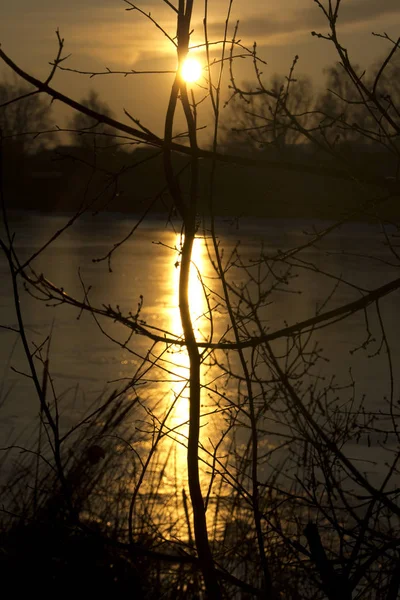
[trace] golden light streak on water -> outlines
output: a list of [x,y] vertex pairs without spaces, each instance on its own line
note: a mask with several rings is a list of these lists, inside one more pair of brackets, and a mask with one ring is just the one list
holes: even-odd
[[[201,335],[200,331],[202,323],[202,317],[205,313],[207,306],[201,281],[199,276],[204,275],[207,268],[205,243],[202,238],[196,237],[193,244],[192,259],[189,281],[189,300],[191,317],[197,339]],[[174,266],[172,274],[173,286],[175,297],[173,303],[175,309],[172,315],[170,329],[178,334],[183,334],[179,310],[179,286],[180,264],[179,267]],[[181,248],[181,236],[178,235],[176,241],[176,248]]]
[[[189,388],[188,384],[189,374],[189,360],[186,349],[175,348],[171,356],[174,366],[175,381],[171,382],[171,401],[175,401],[175,405],[168,422],[168,427],[174,430],[174,437],[178,442],[175,453],[176,473],[178,477],[177,485],[182,488],[187,486],[186,463],[186,443],[188,432],[189,404]],[[202,339],[202,331],[207,322],[205,316],[207,305],[200,276],[205,273],[207,267],[205,246],[203,238],[195,238],[193,246],[192,259],[189,281],[189,297],[191,317],[197,339]],[[183,335],[179,306],[179,285],[180,267],[175,258],[171,272],[173,295],[173,308],[169,326],[170,330],[179,335]],[[178,234],[175,244],[178,250],[181,246],[182,240]]]
[[[163,372],[158,388],[161,399],[159,417],[161,421],[171,407],[171,411],[164,426],[164,432],[168,431],[158,446],[157,453],[152,462],[152,469],[160,483],[157,487],[159,510],[153,517],[162,528],[168,523],[174,521],[173,532],[174,537],[190,540],[188,520],[192,521],[192,508],[188,500],[188,516],[184,508],[184,494],[189,499],[189,491],[187,469],[187,448],[189,405],[189,361],[186,349],[179,346],[169,346],[163,358],[163,365],[168,371],[168,376]],[[199,237],[194,242],[189,282],[189,293],[190,311],[196,339],[203,340],[209,335],[210,317],[207,313],[208,307],[201,279],[213,274],[209,261],[205,240]],[[177,249],[171,256],[169,269],[164,278],[169,278],[168,288],[171,292],[166,299],[165,328],[175,335],[183,335],[179,306],[179,288],[181,236],[177,235],[168,246]],[[217,413],[205,415],[201,420],[200,441],[211,450],[209,439],[219,440],[223,426]],[[202,493],[206,497],[210,481],[210,466],[199,460]],[[208,525],[212,530],[216,508],[216,503],[207,512]],[[207,391],[203,389],[202,404],[210,404]],[[199,456],[212,463],[209,455],[200,449]],[[202,385],[207,382],[206,367],[202,367]],[[153,486],[150,479],[149,490]],[[201,409],[210,411],[210,407]]]

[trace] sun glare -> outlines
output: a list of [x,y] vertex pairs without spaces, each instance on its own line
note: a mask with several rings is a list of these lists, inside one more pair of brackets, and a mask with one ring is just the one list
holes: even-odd
[[186,82],[191,83],[197,81],[200,77],[202,72],[202,68],[200,62],[193,58],[186,58],[181,68],[181,73],[182,77]]

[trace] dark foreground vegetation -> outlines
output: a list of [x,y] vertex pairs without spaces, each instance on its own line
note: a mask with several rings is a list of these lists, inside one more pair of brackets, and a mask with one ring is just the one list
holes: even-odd
[[[135,408],[112,396],[92,413],[68,452],[63,458],[65,478],[62,482],[52,468],[43,462],[46,452],[43,448],[29,453],[13,448],[14,455],[12,473],[2,487],[2,510],[0,544],[0,565],[3,585],[16,597],[36,591],[46,598],[57,594],[100,595],[120,593],[128,594],[134,598],[174,598],[199,597],[193,586],[197,579],[195,558],[188,547],[183,544],[169,543],[161,538],[152,521],[151,509],[158,502],[156,485],[146,496],[143,512],[135,515],[135,543],[129,543],[128,517],[131,494],[126,482],[128,476],[120,468],[129,462],[123,452],[115,450],[115,438],[124,434],[121,424]],[[158,503],[159,519],[163,520],[162,505]],[[126,443],[137,442],[124,436]]]

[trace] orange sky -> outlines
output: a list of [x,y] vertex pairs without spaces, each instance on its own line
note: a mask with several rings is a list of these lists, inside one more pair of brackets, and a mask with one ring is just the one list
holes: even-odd
[[[172,45],[162,33],[136,11],[126,11],[128,5],[122,0],[10,0],[2,0],[0,7],[0,42],[3,50],[24,69],[44,79],[57,49],[55,31],[57,26],[65,40],[65,53],[73,55],[63,65],[87,71],[103,71],[106,67],[118,70],[174,69],[176,65]],[[311,36],[310,31],[316,30],[326,34],[327,28],[322,13],[313,0],[233,0],[230,34],[236,21],[240,20],[239,36],[244,44],[251,46],[256,39],[260,56],[269,63],[263,70],[266,82],[273,73],[287,74],[295,53],[299,55],[298,73],[310,74],[316,84],[322,84],[322,68],[335,62],[335,55],[329,43]],[[91,88],[98,90],[104,100],[109,103],[116,117],[123,118],[124,108],[158,134],[162,131],[163,118],[172,75],[140,75],[126,77],[111,75],[91,79],[87,76],[67,73],[58,73],[53,82],[54,87],[78,100]],[[366,67],[390,49],[384,40],[371,36],[371,32],[386,32],[396,39],[400,34],[400,0],[343,0],[338,26],[342,42],[356,62]],[[158,20],[173,38],[175,31],[175,13],[161,0],[144,1],[138,6]],[[224,0],[209,0],[209,39],[222,39],[228,2]],[[195,1],[193,44],[202,42],[204,2]],[[238,61],[237,74],[238,81],[252,80],[251,62]],[[67,113],[58,107],[58,115],[62,121]],[[207,121],[207,111],[203,111],[203,120]]]

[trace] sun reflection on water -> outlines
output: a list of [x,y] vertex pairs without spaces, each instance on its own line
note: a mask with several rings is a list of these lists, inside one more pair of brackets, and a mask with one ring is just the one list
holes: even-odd
[[[152,518],[163,528],[173,526],[174,537],[189,540],[188,517],[191,521],[191,507],[188,501],[188,513],[184,507],[185,503],[184,498],[189,496],[187,468],[187,443],[189,424],[189,360],[186,348],[178,345],[157,345],[158,355],[155,371],[157,375],[152,381],[151,389],[147,388],[153,401],[152,414],[156,417],[152,420],[155,430],[163,433],[157,444],[157,450],[151,461],[150,477],[146,478],[141,489],[146,504],[153,496],[156,489],[156,498]],[[200,341],[208,338],[210,329],[210,318],[204,283],[209,283],[208,277],[212,275],[205,239],[198,237],[194,241],[189,282],[189,297],[191,317],[196,339]],[[201,365],[202,400],[202,411],[200,436],[199,463],[201,484],[203,496],[206,497],[210,483],[211,459],[208,451],[212,453],[224,427],[211,390],[206,387],[210,377],[214,373],[214,390],[215,384],[215,372],[207,364]],[[169,258],[169,267],[162,275],[168,281],[164,312],[160,314],[163,328],[174,336],[183,337],[183,333],[179,307],[179,291],[181,236],[178,235],[169,242],[167,247],[177,249]],[[144,455],[149,452],[150,444],[154,443],[155,435],[150,435],[145,443]],[[211,505],[207,514],[209,522],[213,522],[213,509]],[[223,444],[220,444],[218,453],[223,453]],[[210,505],[215,504],[211,493]]]
[[[189,284],[189,292],[190,312],[197,340],[201,335],[201,327],[203,324],[205,312],[207,308],[201,277],[205,275],[207,267],[206,254],[206,250],[203,238],[197,237],[194,240],[192,252],[192,263],[190,271]],[[172,285],[175,297],[173,303],[174,310],[171,316],[170,326],[172,331],[178,334],[183,334],[179,310],[179,287],[180,265],[175,261],[172,277]],[[178,235],[176,241],[176,247],[180,249],[182,236]]]
[[[174,365],[173,370],[175,376],[170,385],[171,401],[176,401],[168,422],[168,427],[174,431],[174,438],[178,441],[175,459],[177,467],[176,471],[179,480],[175,483],[181,487],[186,485],[187,480],[186,473],[186,443],[188,432],[189,404],[189,360],[186,349],[177,347],[172,350],[171,359]],[[207,304],[201,279],[205,274],[207,267],[205,244],[203,238],[197,237],[194,241],[192,255],[192,262],[189,280],[189,297],[191,318],[197,339],[202,339],[206,317]],[[183,335],[179,306],[179,286],[180,266],[175,262],[171,275],[173,293],[172,308],[169,325],[170,330],[179,335]],[[176,247],[180,249],[182,240],[179,234],[176,239]]]

